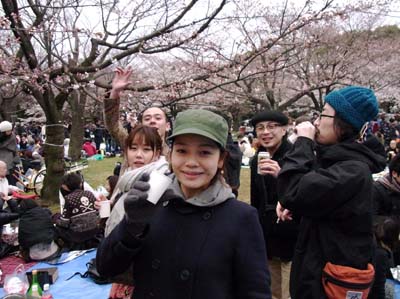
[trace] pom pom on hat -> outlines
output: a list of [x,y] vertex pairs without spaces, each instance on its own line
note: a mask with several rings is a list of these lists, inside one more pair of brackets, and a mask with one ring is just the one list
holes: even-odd
[[372,90],[364,87],[354,86],[350,86],[339,90],[331,92],[325,97],[325,102],[332,106],[340,118],[348,123],[358,130],[362,128],[365,123],[370,121],[376,117],[379,111],[378,104],[375,94]]
[[11,131],[12,129],[12,124],[8,121],[2,121],[0,124],[0,132],[4,132]]

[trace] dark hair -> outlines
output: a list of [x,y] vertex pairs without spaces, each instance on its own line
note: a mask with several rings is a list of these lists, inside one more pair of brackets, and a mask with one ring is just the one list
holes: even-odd
[[113,175],[106,178],[108,179],[106,179],[108,182],[110,187],[110,191],[109,194],[111,198],[111,194],[112,195],[118,181],[119,176]]
[[20,206],[21,212],[24,212],[36,207],[38,207],[38,205],[36,201],[32,199],[25,199],[20,202]]
[[394,171],[398,174],[400,175],[400,152],[393,157],[389,163],[389,174],[392,179],[392,172]]
[[152,148],[153,152],[160,151],[161,154],[162,148],[162,141],[160,136],[156,128],[145,126],[141,124],[137,124],[130,132],[128,136],[125,141],[125,146],[124,148],[125,154],[129,148],[134,141],[136,140],[141,143],[147,144],[148,145]]
[[399,238],[400,228],[398,222],[391,218],[384,218],[386,219],[380,221],[376,224],[375,225],[375,236],[378,242],[380,242],[384,244],[390,248],[392,250],[394,249],[399,242]]
[[70,173],[63,176],[61,184],[66,186],[69,190],[70,191],[81,189],[82,187],[83,180],[81,175],[77,173]]
[[338,137],[338,141],[341,142],[345,140],[354,140],[358,139],[359,135],[359,131],[347,122],[343,120],[336,114],[334,118],[334,125],[335,131]]

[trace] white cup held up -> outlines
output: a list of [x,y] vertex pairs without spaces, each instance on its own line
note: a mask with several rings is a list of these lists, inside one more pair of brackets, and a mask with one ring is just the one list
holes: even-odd
[[100,218],[106,218],[110,216],[111,208],[110,204],[110,200],[102,200],[104,201],[100,201],[100,207],[99,212]]
[[150,173],[150,177],[148,183],[150,184],[150,188],[148,192],[148,195],[147,200],[153,204],[157,204],[157,203],[163,194],[170,185],[172,183],[172,179],[169,177],[160,172],[155,170]]

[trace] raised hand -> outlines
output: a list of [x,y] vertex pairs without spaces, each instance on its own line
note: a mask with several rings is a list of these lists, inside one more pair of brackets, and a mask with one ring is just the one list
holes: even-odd
[[131,77],[133,71],[131,67],[126,68],[126,69],[119,67],[117,67],[115,71],[115,75],[112,82],[112,87],[110,95],[110,98],[115,99],[119,98],[121,92],[130,84],[132,84]]
[[301,123],[296,126],[296,131],[298,136],[306,137],[312,140],[316,139],[315,138],[316,129],[312,123],[307,121]]

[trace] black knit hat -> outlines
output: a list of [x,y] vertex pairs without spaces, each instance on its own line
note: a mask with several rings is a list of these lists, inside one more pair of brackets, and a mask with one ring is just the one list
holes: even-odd
[[255,127],[257,123],[264,121],[273,121],[278,123],[282,125],[287,125],[289,120],[287,116],[281,112],[272,110],[266,110],[258,113],[254,115],[251,121],[252,126]]

